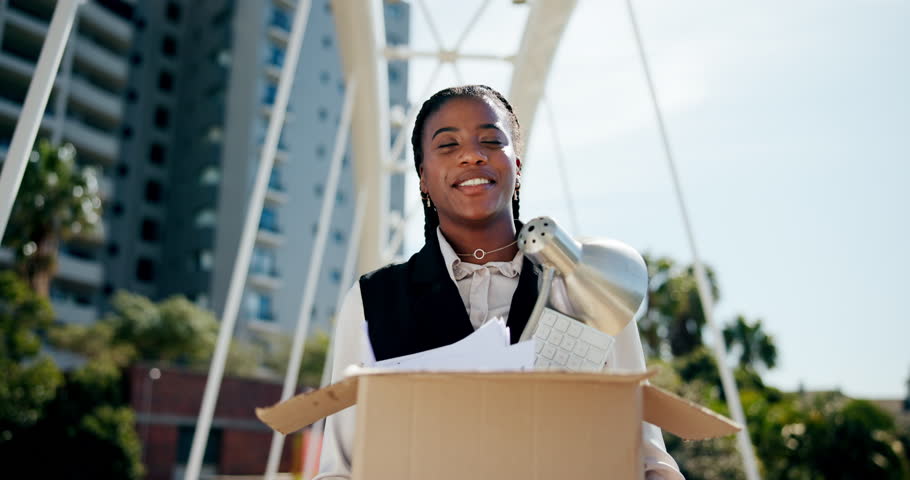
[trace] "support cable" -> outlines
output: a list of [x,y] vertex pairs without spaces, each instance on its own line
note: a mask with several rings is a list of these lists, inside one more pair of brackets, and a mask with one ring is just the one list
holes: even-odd
[[45,40],[42,46],[10,144],[0,172],[0,239],[3,238],[22,179],[27,168],[29,158],[42,121],[45,110],[78,9],[85,0],[61,0],[55,7]]
[[692,227],[684,199],[673,154],[644,48],[634,10],[631,0],[626,0],[628,14],[635,38],[640,59],[646,80],[664,152],[674,184],[674,188],[694,262],[697,289],[706,320],[713,337],[713,350],[720,371],[723,390],[731,413],[735,421],[741,424],[742,428],[737,434],[738,447],[743,460],[745,473],[748,480],[760,480],[757,464],[738,390],[732,373],[727,363],[727,352],[723,337],[713,318],[714,300],[704,267],[698,255]]
[[555,118],[555,114],[548,96],[544,96],[542,100],[548,115],[548,121],[553,138],[555,155],[557,162],[557,168],[562,185],[567,208],[572,226],[573,232],[576,236],[581,235],[580,225],[572,196],[572,192],[568,180],[568,174],[564,152],[558,132]]
[[208,375],[185,474],[185,480],[198,480],[224,371],[225,365],[248,272],[266,193],[277,149],[277,145],[286,114],[288,101],[293,84],[312,0],[300,0],[295,13],[285,61],[280,74],[274,107],[267,126],[265,142],[261,151],[250,202],[245,215],[237,256],[234,263],[224,307],[221,318],[218,337]]
[[[293,396],[298,381],[304,350],[306,337],[309,327],[313,305],[318,288],[319,278],[330,226],[337,189],[341,174],[342,164],[352,121],[353,104],[357,87],[356,78],[351,78],[347,86],[329,171],[313,248],[311,254],[306,281],[298,313],[298,318],[280,401],[285,401]],[[265,476],[265,480],[275,480],[285,439],[285,435],[275,431],[273,435]]]

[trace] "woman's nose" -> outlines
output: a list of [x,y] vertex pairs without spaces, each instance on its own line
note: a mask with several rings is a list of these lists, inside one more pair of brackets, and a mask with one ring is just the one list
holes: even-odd
[[486,163],[488,160],[486,153],[482,150],[481,145],[477,144],[464,149],[463,153],[460,159],[462,164],[479,164]]

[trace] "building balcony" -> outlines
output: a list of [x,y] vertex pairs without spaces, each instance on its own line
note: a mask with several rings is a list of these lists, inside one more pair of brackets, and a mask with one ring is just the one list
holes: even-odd
[[103,276],[102,267],[99,261],[83,259],[61,252],[58,258],[58,271],[57,276],[68,281],[75,283],[97,287],[101,285]]
[[267,30],[269,38],[276,44],[280,46],[287,46],[289,39],[289,30],[286,30],[280,26],[273,24],[269,25]]
[[14,25],[20,29],[36,38],[43,40],[47,36],[48,26],[47,21],[33,17],[29,14],[13,7],[8,7],[6,11],[6,17],[9,24]]
[[273,247],[279,247],[284,244],[286,237],[278,228],[270,227],[264,227],[260,225],[260,227],[257,232],[256,241],[266,246]]
[[265,199],[269,202],[276,204],[282,205],[287,203],[289,199],[288,195],[282,186],[275,184],[270,183],[267,190]]
[[79,9],[80,21],[93,26],[98,30],[103,31],[122,46],[126,49],[131,43],[132,39],[133,27],[124,19],[99,6],[93,2],[85,2]]
[[73,102],[77,103],[87,109],[115,122],[119,123],[122,119],[123,105],[119,98],[109,92],[102,89],[77,76],[73,76],[71,82],[70,94]]
[[88,325],[94,323],[98,318],[98,313],[96,307],[92,305],[84,305],[70,299],[61,299],[52,301],[54,311],[58,320],[68,324],[73,324]]
[[128,66],[124,57],[105,48],[84,36],[80,36],[75,42],[76,49],[75,53],[77,61],[99,74],[106,75],[120,85],[124,85],[126,83],[128,71]]
[[248,275],[248,281],[251,285],[267,291],[274,291],[279,289],[283,283],[279,275],[277,270],[265,271],[251,269]]
[[72,118],[67,118],[64,123],[63,132],[64,137],[74,145],[78,151],[88,151],[99,157],[104,159],[108,165],[112,165],[116,160],[119,148],[119,143],[116,138],[108,133],[90,126],[82,122]]
[[29,61],[5,51],[0,51],[0,69],[6,74],[11,73],[19,76],[28,81],[32,78],[34,74],[35,64]]
[[[270,313],[260,313],[258,314],[248,315],[246,323],[247,327],[252,330],[268,334],[280,334],[285,333],[274,319],[274,315]],[[268,318],[262,318],[264,317],[270,317]]]

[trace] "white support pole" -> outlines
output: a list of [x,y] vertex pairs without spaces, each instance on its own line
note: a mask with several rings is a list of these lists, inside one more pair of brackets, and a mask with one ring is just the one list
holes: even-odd
[[[309,265],[308,273],[301,302],[287,370],[280,400],[285,401],[293,395],[298,380],[307,333],[311,317],[311,311],[317,291],[319,278],[338,185],[341,173],[342,159],[345,153],[351,123],[354,98],[357,87],[356,78],[350,78],[346,91],[327,180],[315,239]],[[275,431],[273,436],[266,469],[265,480],[275,480],[285,436]]]
[[13,135],[12,140],[0,173],[0,239],[2,239],[9,220],[16,196],[28,164],[28,159],[38,132],[74,20],[79,6],[85,0],[62,0],[57,3],[48,29],[48,33],[43,45]]
[[257,172],[249,206],[245,217],[238,250],[231,276],[215,349],[211,363],[185,475],[185,480],[198,480],[207,441],[224,371],[225,364],[248,271],[269,180],[296,70],[310,8],[311,0],[301,0],[297,7],[289,39],[286,61],[281,70],[274,106],[267,128],[265,142],[261,150]]
[[[353,221],[349,236],[348,246],[335,308],[336,318],[330,337],[330,344],[326,354],[321,380],[320,387],[325,387],[330,383],[333,365],[333,347],[337,325],[337,315],[341,310],[345,297],[348,292],[348,286],[353,278],[359,244],[356,240],[360,234],[367,196],[364,192],[359,192],[357,198],[356,208]],[[317,450],[308,442],[306,455],[303,465],[303,479],[309,479],[315,476],[315,468],[318,462],[316,458]],[[324,430],[325,418],[314,424],[311,428],[309,436],[310,442],[315,442],[316,438],[321,438]]]
[[733,419],[742,425],[742,429],[737,434],[738,447],[743,460],[745,473],[748,480],[760,480],[755,454],[751,441],[737,386],[731,370],[727,362],[728,353],[725,346],[723,336],[713,318],[714,301],[705,270],[698,255],[692,227],[690,221],[662,113],[659,104],[655,88],[631,0],[626,0],[627,9],[635,38],[641,63],[649,90],[662,144],[673,181],[675,192],[694,262],[696,284],[706,321],[713,337],[713,349],[720,373],[723,390]]

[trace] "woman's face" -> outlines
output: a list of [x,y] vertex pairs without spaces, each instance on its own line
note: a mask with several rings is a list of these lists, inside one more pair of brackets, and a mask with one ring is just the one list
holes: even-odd
[[508,113],[491,102],[471,97],[449,99],[437,112],[429,116],[424,125],[422,142],[423,161],[420,167],[421,192],[428,193],[440,217],[440,222],[473,223],[484,222],[496,217],[512,214],[511,203],[520,164],[515,152]]

